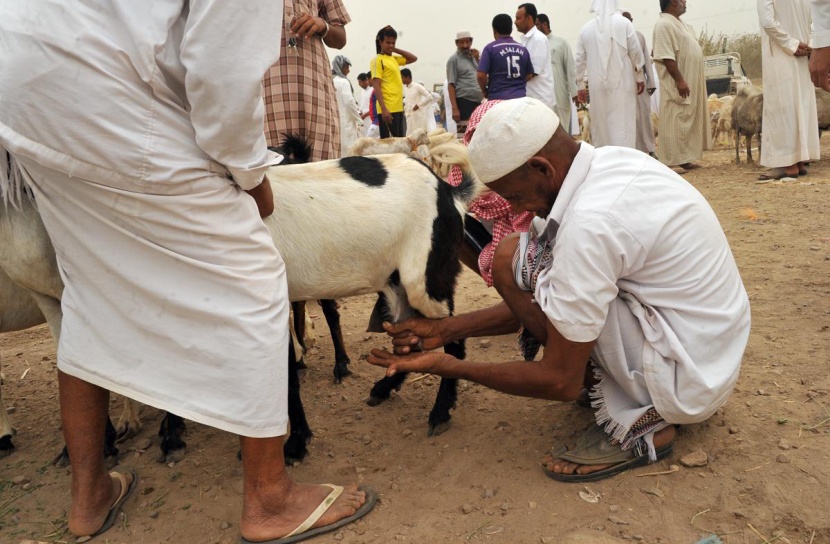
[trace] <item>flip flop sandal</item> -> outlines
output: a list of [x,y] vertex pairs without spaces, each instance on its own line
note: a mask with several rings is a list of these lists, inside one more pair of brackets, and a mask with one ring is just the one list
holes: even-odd
[[765,173],[762,173],[758,178],[759,181],[765,181],[780,180],[784,178],[791,178],[796,177],[800,174],[787,174],[783,168],[774,168]]
[[800,176],[804,176],[808,175],[808,171],[806,167],[802,166],[799,167],[798,175]]
[[244,538],[239,539],[242,544],[291,544],[303,541],[334,531],[363,517],[373,509],[378,499],[377,493],[366,485],[358,488],[366,494],[366,499],[363,505],[352,515],[328,525],[311,529],[312,525],[320,519],[342,493],[344,488],[333,484],[321,484],[333,489],[330,493],[314,511],[310,514],[306,520],[290,533],[284,537],[266,541],[250,541]]
[[[647,464],[650,462],[647,454],[638,456],[631,450],[625,451],[617,444],[613,444],[605,432],[599,426],[595,426],[578,439],[575,449],[558,454],[558,458],[580,465],[613,465],[605,469],[586,474],[565,474],[555,472],[543,467],[545,474],[549,477],[558,481],[573,483],[598,481]],[[656,449],[657,460],[663,459],[673,451],[673,442]]]
[[120,482],[121,486],[121,491],[119,496],[109,510],[102,527],[94,533],[88,536],[94,538],[109,530],[114,525],[123,504],[131,495],[137,486],[138,478],[135,470],[131,468],[130,473],[132,477],[131,483],[127,484],[125,475],[114,471],[109,473],[111,478]]

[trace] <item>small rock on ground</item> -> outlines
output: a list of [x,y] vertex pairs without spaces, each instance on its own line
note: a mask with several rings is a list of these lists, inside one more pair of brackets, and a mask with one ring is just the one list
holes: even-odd
[[684,456],[680,460],[680,464],[688,468],[707,466],[708,462],[708,455],[703,450],[698,450]]

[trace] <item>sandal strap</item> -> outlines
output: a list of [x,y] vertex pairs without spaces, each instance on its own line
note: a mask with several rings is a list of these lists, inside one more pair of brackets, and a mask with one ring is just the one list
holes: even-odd
[[124,497],[128,492],[130,487],[124,474],[116,471],[109,472],[111,478],[119,481],[121,487],[119,495],[113,504],[113,507],[119,503]]
[[294,536],[305,532],[313,526],[327,511],[342,493],[344,489],[342,486],[331,484],[321,484],[331,488],[332,490],[329,494],[307,518],[296,528],[290,533],[286,537]]

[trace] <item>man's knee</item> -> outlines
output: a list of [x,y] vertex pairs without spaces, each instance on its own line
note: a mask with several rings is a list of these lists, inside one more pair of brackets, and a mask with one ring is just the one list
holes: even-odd
[[500,290],[506,287],[515,286],[515,273],[513,267],[513,260],[520,237],[520,233],[516,232],[506,236],[498,245],[494,254],[492,274],[495,287]]

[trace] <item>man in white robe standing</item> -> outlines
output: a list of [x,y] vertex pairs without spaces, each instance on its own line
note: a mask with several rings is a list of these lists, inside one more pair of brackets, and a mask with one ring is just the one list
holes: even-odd
[[361,133],[361,137],[368,137],[379,138],[379,130],[377,125],[373,123],[371,114],[372,100],[374,90],[371,85],[369,73],[361,73],[358,77],[358,83],[362,90],[360,97],[359,104],[360,115],[362,120],[363,126]]
[[[642,50],[644,59],[644,74],[646,82],[646,92],[639,94],[637,104],[637,130],[636,149],[655,157],[655,145],[651,113],[651,95],[656,91],[656,79],[654,75],[653,66],[650,53],[644,35],[640,32],[635,30],[636,36]],[[633,16],[627,11],[621,14],[633,24]]]
[[[143,2],[64,3],[56,0],[5,2],[0,28],[0,183],[10,207],[23,181],[31,188],[54,248],[64,285],[57,365],[62,425],[71,464],[71,503],[66,522],[74,536],[97,536],[113,526],[125,501],[138,485],[136,472],[107,473],[102,456],[109,390],[240,436],[243,472],[242,541],[263,542],[295,532],[310,535],[330,529],[335,521],[356,517],[375,501],[354,486],[297,485],[286,472],[282,447],[287,430],[288,297],[285,267],[261,218],[273,212],[274,200],[265,171],[282,159],[266,147],[261,77],[278,58],[283,16],[283,1],[251,0],[242,11],[230,2],[154,1],[150,10]],[[287,23],[299,40],[319,31],[319,21],[306,13]]]
[[518,31],[524,34],[518,40],[529,52],[534,71],[531,79],[527,81],[526,96],[538,99],[553,110],[557,104],[552,67],[550,46],[546,36],[536,28],[537,9],[533,3],[524,3],[518,7],[514,23]]
[[701,167],[695,162],[703,156],[703,151],[711,148],[711,135],[702,52],[696,33],[679,18],[686,12],[686,0],[660,0],[661,13],[653,31],[653,59],[658,72],[660,100],[659,113],[659,159],[679,173]]
[[414,131],[420,129],[428,133],[436,128],[433,105],[434,101],[433,95],[420,83],[412,81],[412,72],[408,69],[404,67],[401,71],[402,82],[404,85],[404,110],[406,118],[407,136],[411,135]]
[[804,162],[820,159],[820,151],[815,91],[811,82],[808,61],[811,21],[810,0],[759,0],[757,5],[761,34],[762,56],[764,79],[763,123],[760,164],[772,169],[760,176],[760,180],[778,179],[807,174]]
[[830,92],[830,0],[812,0],[812,12],[813,22],[812,43],[813,49],[809,63],[812,81],[815,86]]
[[553,74],[556,103],[554,110],[566,131],[571,134],[572,114],[572,110],[575,106],[572,100],[576,98],[577,89],[573,53],[566,40],[559,36],[554,35],[551,30],[549,17],[545,14],[539,14],[536,23],[537,29],[547,37],[550,45],[552,70]]
[[643,93],[645,86],[642,68],[644,63],[642,50],[637,40],[633,25],[620,14],[619,0],[593,0],[591,10],[597,16],[584,25],[579,34],[575,62],[578,88],[578,98],[582,103],[587,100],[584,82],[586,71],[590,93],[591,123],[591,136],[593,145],[597,147],[612,145],[635,148],[637,131],[637,95]]

